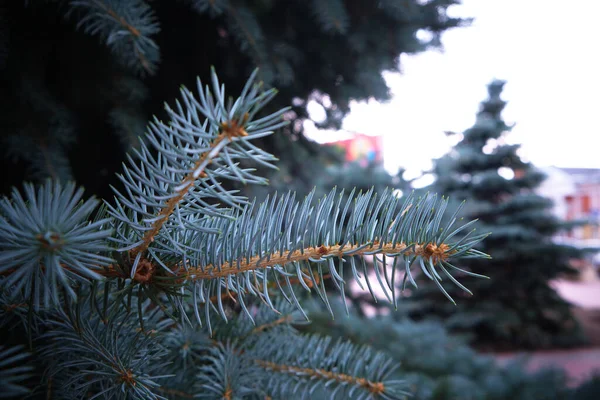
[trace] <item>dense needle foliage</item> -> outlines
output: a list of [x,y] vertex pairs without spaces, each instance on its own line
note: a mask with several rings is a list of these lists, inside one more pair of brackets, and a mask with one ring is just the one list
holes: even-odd
[[[49,180],[40,185],[25,184],[23,194],[17,189],[0,201],[0,290],[3,298],[1,322],[9,342],[29,345],[38,366],[36,392],[48,398],[121,398],[152,399],[197,396],[208,398],[254,398],[263,396],[310,398],[321,392],[344,398],[404,398],[410,389],[397,373],[398,364],[384,353],[343,340],[301,333],[293,327],[294,323],[310,321],[302,305],[313,292],[332,313],[326,281],[332,283],[343,298],[348,281],[355,280],[373,294],[372,271],[379,286],[390,294],[390,302],[396,305],[399,282],[416,284],[411,272],[415,266],[441,287],[442,274],[461,286],[452,276],[462,258],[488,257],[474,248],[487,234],[474,235],[468,240],[454,241],[472,223],[460,224],[455,213],[444,223],[448,200],[433,195],[400,199],[390,190],[343,193],[335,189],[317,200],[312,193],[298,201],[292,191],[257,203],[222,185],[226,180],[246,184],[267,183],[254,169],[241,166],[241,159],[272,168],[273,156],[251,143],[286,124],[283,109],[267,115],[262,112],[276,91],[264,91],[253,73],[237,98],[228,97],[214,70],[208,86],[198,80],[195,93],[183,86],[180,101],[165,107],[170,121],[153,120],[140,146],[129,158],[120,177],[125,189],[98,209],[96,199],[81,200],[82,192],[73,185]],[[7,393],[17,395],[26,386],[15,383],[28,378],[29,369],[12,370],[9,363]],[[382,257],[381,264],[367,265],[366,255]]]
[[253,69],[259,68],[259,78],[267,88],[276,86],[280,94],[267,106],[271,112],[290,106],[285,118],[291,122],[278,135],[257,139],[256,145],[278,157],[280,172],[290,177],[284,181],[273,179],[273,190],[294,190],[306,195],[326,162],[337,161],[335,155],[305,138],[302,124],[308,118],[307,105],[310,100],[323,105],[327,117],[319,126],[338,128],[352,100],[389,99],[389,90],[380,72],[400,70],[400,56],[439,47],[442,32],[463,25],[469,21],[450,17],[448,11],[458,0],[323,0],[319,1],[227,0],[15,0],[0,7],[0,39],[0,111],[4,177],[2,192],[6,193],[23,180],[74,179],[92,194],[108,200],[112,195],[108,185],[121,185],[114,177],[120,170],[125,151],[138,147],[147,122],[153,115],[165,120],[164,102],[172,103],[178,95],[178,85],[193,86],[198,75],[206,82],[210,79],[210,67],[214,66],[231,90],[239,93]]

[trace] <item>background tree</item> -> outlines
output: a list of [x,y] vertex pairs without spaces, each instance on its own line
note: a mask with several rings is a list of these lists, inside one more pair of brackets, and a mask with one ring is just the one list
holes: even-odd
[[[127,149],[139,146],[138,139],[151,116],[166,117],[162,104],[176,99],[178,84],[193,88],[197,75],[207,82],[210,66],[215,66],[230,89],[240,91],[249,73],[259,66],[259,78],[266,87],[277,86],[280,93],[269,107],[273,110],[292,105],[285,118],[292,122],[281,136],[259,140],[258,145],[280,158],[280,168],[294,178],[292,182],[281,181],[284,187],[293,186],[307,192],[316,173],[321,171],[323,149],[302,136],[302,121],[309,117],[305,106],[311,99],[324,106],[326,118],[319,126],[329,128],[339,127],[351,100],[388,99],[389,91],[381,74],[382,70],[398,71],[400,55],[417,53],[440,45],[440,37],[445,30],[465,24],[465,20],[449,17],[445,11],[457,0],[434,0],[425,2],[414,0],[330,0],[316,1],[166,0],[147,2],[139,0],[50,0],[46,1],[10,1],[0,8],[0,19],[9,22],[0,29],[0,61],[2,90],[0,96],[3,148],[6,152],[3,192],[23,180],[47,177],[73,178],[91,192],[103,197],[110,197],[109,184],[120,185],[114,178]],[[429,40],[418,39],[417,33],[422,30],[431,33]],[[323,157],[332,160],[334,155],[325,153]]]
[[535,190],[545,177],[538,169],[518,156],[519,145],[506,144],[506,136],[512,128],[503,121],[501,113],[507,103],[500,97],[505,82],[496,80],[488,86],[489,98],[482,102],[474,125],[462,133],[459,141],[447,155],[435,161],[434,170],[437,179],[430,189],[446,194],[456,203],[466,199],[467,203],[462,214],[467,219],[478,219],[477,229],[493,232],[482,247],[493,258],[484,264],[474,260],[466,260],[466,264],[471,271],[488,275],[489,281],[467,276],[463,277],[474,296],[451,285],[445,286],[450,296],[456,299],[457,305],[440,302],[445,297],[430,285],[415,292],[410,298],[410,314],[415,320],[438,315],[451,331],[472,335],[474,344],[482,348],[500,349],[573,346],[584,342],[579,329],[571,313],[570,306],[549,284],[551,280],[574,271],[569,263],[571,259],[582,257],[582,251],[572,247],[552,242],[553,235],[568,226],[552,214],[552,201],[537,194]]

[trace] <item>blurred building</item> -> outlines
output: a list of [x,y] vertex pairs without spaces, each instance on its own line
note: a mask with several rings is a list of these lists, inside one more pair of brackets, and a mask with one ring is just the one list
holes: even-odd
[[345,152],[345,160],[347,163],[354,162],[358,162],[361,166],[365,167],[372,164],[383,164],[383,141],[381,136],[371,136],[357,133],[350,138],[329,143],[327,144],[340,147]]
[[564,220],[569,221],[588,220],[587,224],[573,229],[560,235],[559,239],[581,246],[600,246],[600,169],[547,167],[541,169],[549,176],[539,188],[539,193],[554,200],[554,210],[557,216]]

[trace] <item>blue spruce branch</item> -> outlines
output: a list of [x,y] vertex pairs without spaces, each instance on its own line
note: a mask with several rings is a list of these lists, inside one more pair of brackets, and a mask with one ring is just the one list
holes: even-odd
[[36,188],[31,184],[24,185],[25,199],[15,188],[10,200],[6,198],[0,199],[0,241],[2,248],[0,255],[0,273],[6,277],[0,281],[0,289],[23,295],[35,310],[61,304],[60,295],[62,291],[68,293],[72,298],[76,297],[73,285],[77,282],[102,279],[101,271],[112,259],[100,254],[109,250],[107,239],[111,233],[110,229],[105,229],[109,220],[105,219],[90,223],[88,219],[98,204],[97,200],[89,199],[81,203],[83,189],[77,189],[73,183],[68,183],[63,187],[60,183],[47,180],[45,184]]
[[[350,398],[403,398],[406,385],[394,375],[395,364],[390,358],[347,342],[332,343],[328,338],[300,335],[292,326],[308,319],[300,293],[315,292],[331,313],[327,279],[344,295],[349,278],[365,283],[373,296],[371,272],[395,307],[400,275],[416,287],[413,264],[451,299],[440,282],[446,278],[468,292],[451,274],[455,271],[473,274],[454,265],[463,257],[489,257],[474,248],[487,235],[463,234],[473,223],[457,224],[457,210],[449,219],[445,217],[448,199],[429,194],[420,198],[411,195],[402,201],[390,191],[346,194],[335,189],[318,200],[313,192],[299,201],[292,192],[269,197],[258,204],[225,187],[226,180],[250,184],[268,183],[254,169],[240,166],[243,159],[274,168],[275,157],[252,144],[252,140],[272,133],[287,123],[283,118],[286,108],[265,116],[261,112],[276,93],[274,89],[264,91],[254,72],[237,98],[229,98],[213,70],[210,85],[197,84],[197,94],[185,88],[174,108],[166,106],[169,122],[154,120],[120,176],[125,189],[98,209],[96,199],[82,200],[83,191],[71,183],[48,182],[37,187],[26,183],[23,196],[18,190],[0,201],[0,298],[29,310],[26,318],[16,318],[42,343],[40,355],[48,366],[44,380],[59,398],[79,398],[94,392],[93,398],[159,398],[278,396],[297,395],[304,398],[315,392],[328,391]],[[298,357],[307,348],[323,349],[307,357]],[[366,256],[375,256],[375,266],[366,265]],[[6,312],[0,323],[15,323]]]
[[[35,309],[59,304],[59,288],[75,298],[72,283],[108,279],[114,281],[121,296],[149,298],[161,304],[165,293],[174,313],[192,314],[199,323],[209,323],[213,310],[226,319],[222,298],[234,296],[249,316],[244,296],[255,296],[272,305],[269,283],[274,281],[283,296],[301,308],[294,289],[297,283],[308,290],[314,289],[328,306],[324,280],[327,275],[343,295],[346,280],[343,276],[346,262],[358,283],[364,277],[371,293],[372,289],[364,256],[376,255],[403,259],[405,278],[417,286],[410,271],[413,262],[453,301],[441,284],[442,274],[461,287],[449,270],[460,270],[452,261],[461,257],[486,257],[472,248],[487,235],[465,236],[455,244],[449,240],[472,223],[453,228],[457,214],[444,226],[440,225],[448,200],[429,195],[421,200],[410,197],[402,204],[389,190],[378,195],[372,192],[345,197],[333,191],[314,205],[312,193],[301,202],[295,201],[293,193],[269,199],[257,206],[223,188],[221,182],[223,178],[249,183],[265,183],[264,179],[239,166],[237,160],[248,158],[269,166],[274,157],[250,144],[251,139],[269,134],[286,123],[280,119],[285,109],[259,119],[256,114],[274,96],[274,91],[261,92],[251,77],[238,100],[226,99],[224,89],[213,70],[212,91],[198,82],[199,100],[187,89],[182,89],[184,106],[177,102],[177,111],[167,107],[171,120],[169,125],[155,119],[145,139],[159,151],[155,157],[144,143],[136,161],[132,157],[123,177],[127,194],[117,192],[116,205],[105,204],[111,218],[85,224],[96,203],[92,199],[77,208],[81,190],[75,194],[71,183],[63,191],[60,185],[46,184],[35,196],[33,186],[26,186],[28,205],[17,191],[1,203],[5,215],[0,221],[0,235],[9,245],[0,258],[5,262],[0,271],[7,275],[2,287],[22,289]],[[396,302],[396,262],[390,271],[375,270],[380,287],[391,292],[390,300]],[[112,264],[106,238],[115,241],[121,254]],[[229,207],[208,204],[205,199],[210,197],[225,202]],[[188,295],[193,299],[191,312],[184,300]],[[39,214],[37,206],[47,211]]]
[[72,0],[69,3],[70,9],[66,16],[76,15],[77,20],[77,28],[83,28],[86,33],[98,36],[112,51],[121,63],[140,74],[154,74],[160,59],[159,48],[151,37],[159,32],[160,28],[153,11],[147,3],[141,0]]

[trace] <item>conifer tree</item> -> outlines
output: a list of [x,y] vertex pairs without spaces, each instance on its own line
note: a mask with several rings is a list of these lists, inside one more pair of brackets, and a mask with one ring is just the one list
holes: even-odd
[[[503,119],[501,114],[507,103],[500,97],[505,82],[496,80],[488,85],[489,98],[482,102],[474,125],[462,133],[459,141],[447,155],[435,161],[434,170],[438,180],[431,187],[447,195],[456,202],[468,200],[461,215],[470,220],[477,220],[476,229],[494,232],[482,246],[492,259],[482,263],[475,259],[465,261],[468,270],[489,276],[489,281],[473,275],[463,277],[469,290],[444,285],[447,295],[430,285],[421,288],[410,296],[409,314],[415,319],[441,317],[452,332],[472,335],[474,344],[480,347],[496,349],[511,348],[541,348],[577,345],[582,343],[582,337],[570,310],[570,304],[563,300],[549,284],[551,280],[573,271],[569,263],[571,259],[581,257],[581,250],[553,242],[553,235],[567,226],[552,213],[552,201],[537,194],[535,190],[545,177],[543,173],[518,156],[519,145],[505,143],[511,128]],[[457,304],[439,302],[444,297],[452,297]]]
[[[91,193],[110,199],[109,185],[121,185],[113,177],[119,170],[125,151],[138,147],[147,120],[154,114],[164,120],[163,101],[172,102],[178,96],[177,85],[193,86],[196,76],[208,81],[210,66],[214,66],[232,90],[241,91],[249,74],[258,66],[260,79],[267,88],[277,86],[280,94],[268,105],[272,111],[291,106],[285,117],[293,123],[284,127],[281,135],[258,139],[257,145],[279,157],[279,167],[293,177],[293,185],[303,193],[311,190],[313,177],[322,170],[324,157],[329,163],[335,157],[304,137],[302,123],[308,116],[306,105],[311,99],[325,106],[326,118],[319,126],[326,128],[338,128],[352,100],[388,99],[389,91],[381,74],[382,70],[399,71],[399,56],[439,46],[441,33],[468,21],[448,16],[446,10],[458,0],[359,0],[283,1],[261,0],[14,0],[0,7],[0,35],[0,114],[4,175],[2,192],[7,193],[23,179],[42,181],[47,177],[78,180]],[[291,183],[275,180],[276,189],[285,189]],[[432,35],[417,36],[422,29]]]

